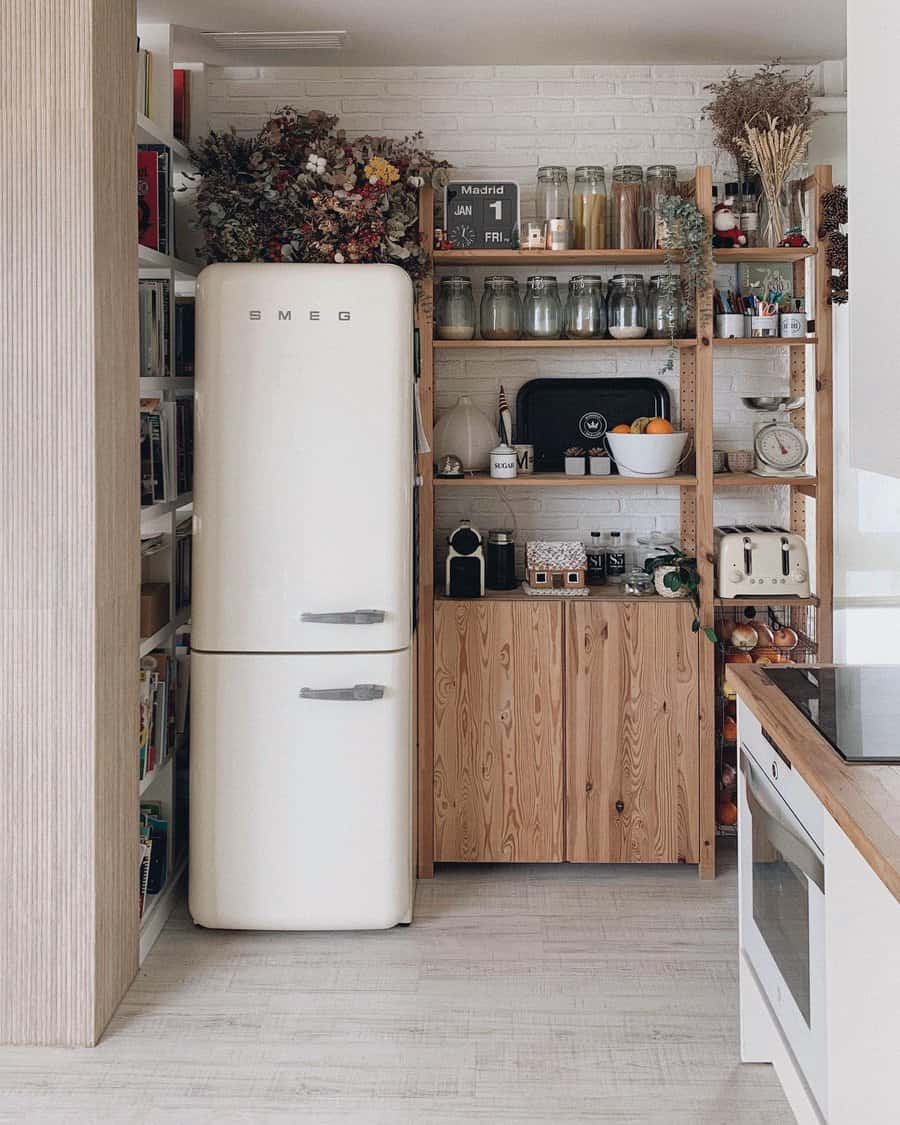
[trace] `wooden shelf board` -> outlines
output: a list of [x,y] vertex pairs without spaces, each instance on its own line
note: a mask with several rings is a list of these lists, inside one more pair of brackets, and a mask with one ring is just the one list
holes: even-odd
[[174,754],[170,753],[164,761],[156,766],[152,771],[139,780],[139,796],[143,796],[151,786],[155,784],[157,780],[165,774],[174,759]]
[[140,924],[139,963],[143,962],[159,935],[176,901],[175,893],[187,869],[187,855],[183,854],[174,865],[172,872],[158,894],[146,898]]
[[767,337],[735,338],[713,338],[713,347],[775,347],[779,346],[788,347],[800,347],[818,344],[818,338],[813,336],[798,338]]
[[179,611],[170,621],[154,634],[146,638],[141,638],[140,645],[140,656],[143,657],[166,642],[176,630],[187,623],[190,619],[190,606]]
[[[510,348],[655,348],[668,349],[670,342],[667,338],[648,338],[624,340],[618,340],[610,338],[596,339],[556,339],[544,340],[526,339],[498,341],[477,339],[467,340],[433,340],[434,349]],[[675,347],[680,348],[694,348],[697,342],[695,338],[675,339]]]
[[800,475],[788,477],[780,477],[762,476],[751,473],[738,473],[727,472],[714,474],[714,488],[736,488],[753,487],[762,488],[776,486],[789,486],[814,490],[816,485],[816,477],[807,475]]
[[603,476],[571,476],[564,473],[538,473],[522,475],[509,479],[492,478],[488,473],[469,473],[462,478],[434,478],[435,488],[496,487],[541,488],[546,487],[567,488],[614,487],[696,487],[696,477],[689,474],[678,474],[674,476],[657,478],[640,478],[617,475]]
[[613,249],[601,250],[572,250],[558,251],[536,250],[454,250],[437,250],[433,252],[434,265],[438,268],[445,265],[547,265],[613,265],[617,264],[650,265],[665,264],[665,252],[661,250],[636,249],[632,250]]
[[193,502],[192,492],[178,495],[174,500],[160,502],[153,505],[145,506],[140,509],[142,522],[146,519],[155,519],[177,509],[187,506]]
[[486,590],[483,598],[450,598],[438,588],[435,592],[435,601],[448,602],[458,602],[462,604],[483,601],[525,601],[537,604],[551,602],[576,603],[586,600],[617,602],[633,602],[676,605],[683,604],[683,599],[671,598],[664,598],[656,594],[641,596],[626,594],[621,586],[609,585],[598,587],[589,587],[588,600],[582,595],[530,595],[519,587],[512,590]]
[[141,397],[150,397],[167,390],[174,391],[193,390],[195,380],[190,376],[173,376],[169,377],[141,377],[139,381]]
[[138,266],[140,270],[151,270],[159,272],[174,271],[177,279],[182,280],[194,280],[203,266],[199,263],[192,263],[157,251],[138,243]]
[[136,118],[136,139],[138,144],[163,144],[170,148],[172,154],[182,162],[189,162],[189,151],[186,145],[172,136],[165,133],[163,129],[150,118],[138,112]]
[[816,246],[797,248],[788,247],[776,248],[763,247],[723,249],[713,249],[713,258],[716,263],[741,263],[770,262],[797,262],[815,256],[817,252]]
[[714,602],[716,607],[723,608],[755,607],[778,606],[818,606],[820,600],[815,596],[804,598],[788,595],[781,596],[765,596],[757,597],[749,596],[729,598],[715,597]]

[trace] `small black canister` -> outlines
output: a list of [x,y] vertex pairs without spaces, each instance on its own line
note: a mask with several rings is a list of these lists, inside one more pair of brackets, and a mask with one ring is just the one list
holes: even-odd
[[512,529],[492,529],[489,533],[487,548],[485,574],[485,584],[487,588],[497,590],[511,590],[517,585],[515,575],[515,549]]

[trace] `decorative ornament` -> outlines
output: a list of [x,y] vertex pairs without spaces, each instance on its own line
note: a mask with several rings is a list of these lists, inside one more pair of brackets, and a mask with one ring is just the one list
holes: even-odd
[[819,239],[827,239],[826,252],[826,263],[829,269],[828,283],[830,291],[829,304],[846,304],[849,297],[848,259],[848,237],[840,228],[848,222],[848,204],[846,187],[836,184],[830,191],[824,194],[821,201],[822,209],[822,223],[818,233]]

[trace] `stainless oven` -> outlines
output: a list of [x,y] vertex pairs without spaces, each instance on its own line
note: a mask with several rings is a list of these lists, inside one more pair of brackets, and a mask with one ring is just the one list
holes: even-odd
[[739,715],[739,878],[741,947],[758,979],[772,1011],[822,1113],[826,1114],[827,1088],[825,1010],[825,874],[823,848],[824,816],[822,805],[751,712],[742,706]]

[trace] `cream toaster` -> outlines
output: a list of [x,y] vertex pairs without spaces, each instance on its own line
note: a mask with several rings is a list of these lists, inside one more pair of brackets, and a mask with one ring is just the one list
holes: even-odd
[[724,598],[759,595],[810,596],[809,566],[806,545],[801,537],[780,527],[761,525],[735,525],[715,528],[717,567],[717,596]]

